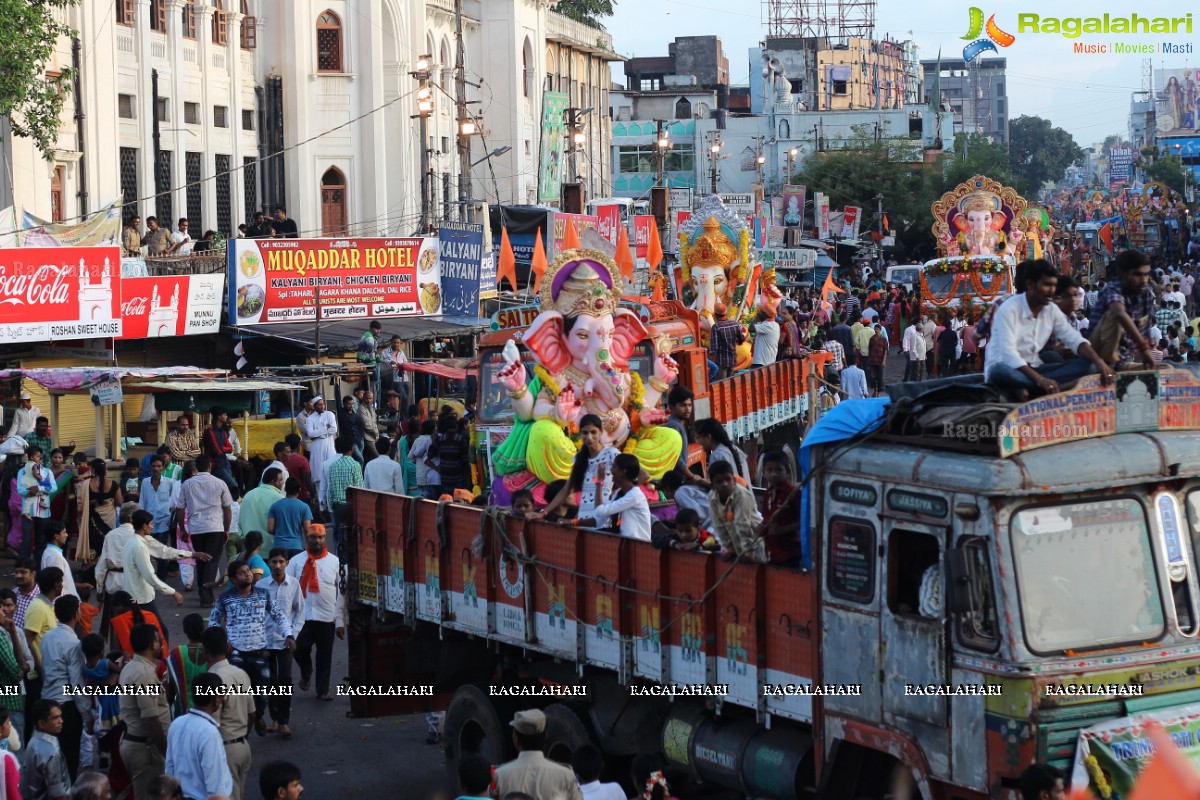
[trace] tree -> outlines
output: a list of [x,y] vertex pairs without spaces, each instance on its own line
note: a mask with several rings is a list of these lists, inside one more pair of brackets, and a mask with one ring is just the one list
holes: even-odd
[[1159,181],[1181,195],[1185,195],[1186,179],[1186,173],[1179,157],[1173,154],[1159,157],[1150,164],[1144,167],[1144,173],[1148,182]]
[[1057,182],[1062,178],[1066,168],[1082,160],[1083,152],[1069,132],[1053,126],[1049,120],[1034,116],[1023,115],[1010,122],[1010,143],[1009,150],[1018,189],[1025,195],[1032,195],[1047,182]]
[[1004,144],[992,142],[983,133],[956,134],[954,152],[944,153],[942,157],[943,175],[943,191],[950,189],[978,174],[984,175],[997,181],[1003,185],[1013,185],[1015,181],[1014,172],[1008,149]]
[[0,4],[0,114],[9,118],[14,135],[32,140],[46,160],[53,160],[53,150],[57,139],[61,114],[67,93],[71,87],[72,70],[65,67],[55,79],[47,79],[46,70],[60,36],[72,37],[75,32],[56,18],[62,9],[77,4],[78,0],[7,0]]
[[589,26],[602,30],[604,26],[599,22],[600,18],[612,16],[614,12],[613,8],[615,0],[560,0],[554,10],[558,13],[569,18]]

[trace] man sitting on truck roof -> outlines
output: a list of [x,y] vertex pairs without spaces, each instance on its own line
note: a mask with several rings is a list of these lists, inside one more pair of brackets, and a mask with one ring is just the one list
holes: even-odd
[[1137,366],[1139,360],[1146,369],[1154,369],[1156,365],[1150,355],[1151,343],[1148,338],[1155,316],[1156,302],[1154,293],[1150,286],[1149,258],[1141,251],[1132,249],[1121,252],[1115,259],[1120,281],[1108,283],[1100,293],[1090,312],[1090,341],[1102,358],[1117,369],[1126,369]]
[[[1052,302],[1057,287],[1058,273],[1052,265],[1042,258],[1026,264],[1024,292],[1013,297],[998,308],[993,319],[984,379],[989,383],[1014,391],[1021,400],[1027,399],[1032,388],[1043,394],[1060,392],[1059,382],[1073,382],[1087,374],[1099,371],[1104,385],[1110,384],[1114,378],[1113,372],[1069,322],[1059,307]],[[1058,363],[1043,363],[1040,354],[1052,335],[1077,356]]]

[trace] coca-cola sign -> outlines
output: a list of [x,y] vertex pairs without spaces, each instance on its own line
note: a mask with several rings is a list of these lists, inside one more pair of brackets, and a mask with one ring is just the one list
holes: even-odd
[[0,343],[51,341],[121,336],[122,331],[120,250],[116,247],[51,247],[0,249]]
[[150,338],[214,333],[218,332],[223,311],[222,300],[225,276],[218,274],[129,278],[124,281],[121,306],[124,328],[121,338],[128,339]]
[[621,211],[620,206],[614,204],[597,207],[598,227],[598,232],[614,246],[619,242],[619,230],[621,223]]

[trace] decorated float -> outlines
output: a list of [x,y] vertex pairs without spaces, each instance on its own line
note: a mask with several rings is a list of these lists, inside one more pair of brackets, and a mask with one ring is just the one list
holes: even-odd
[[938,243],[940,257],[925,263],[920,279],[922,305],[928,313],[965,304],[989,302],[1000,294],[1012,291],[1014,263],[1042,251],[1043,243],[1052,232],[1048,219],[1040,209],[1032,208],[1016,191],[984,176],[977,175],[942,196],[931,208],[934,219],[932,231]]

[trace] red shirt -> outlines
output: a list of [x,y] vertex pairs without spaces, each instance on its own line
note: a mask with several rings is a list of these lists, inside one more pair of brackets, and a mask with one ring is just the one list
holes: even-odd
[[801,555],[799,533],[801,493],[797,491],[793,494],[794,484],[786,481],[775,489],[769,489],[764,493],[761,512],[764,524],[773,523],[784,526],[794,531],[786,535],[767,536],[765,540],[766,551],[769,563],[782,563],[797,560]]
[[288,472],[288,476],[297,478],[301,484],[301,490],[297,498],[306,502],[311,499],[308,487],[312,479],[310,462],[303,454],[293,453],[283,465]]

